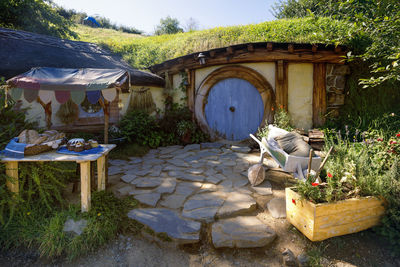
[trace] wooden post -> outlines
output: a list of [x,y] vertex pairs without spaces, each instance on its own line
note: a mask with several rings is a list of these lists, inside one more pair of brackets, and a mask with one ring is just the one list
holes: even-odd
[[45,112],[46,129],[47,127],[48,131],[51,127],[52,125],[51,119],[52,115],[52,109],[51,102],[45,104],[38,96],[37,101],[43,108]]
[[326,92],[326,63],[314,63],[313,74],[313,105],[312,103],[313,109],[313,123],[314,127],[322,126],[325,122],[325,118],[324,116],[326,112],[327,107]]
[[189,70],[187,71],[188,75],[188,79],[187,94],[187,104],[190,111],[194,112],[194,108],[195,90],[195,70]]
[[285,110],[288,111],[288,63],[283,61],[284,60],[280,60],[276,62],[276,66],[275,70],[276,74],[275,85],[275,89],[276,101],[277,107],[281,107]]
[[6,168],[6,176],[7,174],[8,178],[11,178],[11,181],[7,180],[6,184],[10,191],[18,194],[19,192],[19,187],[18,166],[18,162],[16,161],[5,162]]
[[102,156],[97,159],[97,166],[98,184],[98,191],[102,191],[106,189],[106,165],[105,167],[106,161],[106,156]]
[[84,162],[80,162],[81,180],[81,212],[85,212],[89,211],[90,207],[91,199],[91,190],[90,181],[91,183],[90,174],[90,161],[86,161]]
[[103,107],[104,115],[104,144],[108,144],[108,137],[109,119],[110,111],[109,107],[110,105],[109,101],[108,101],[104,99],[104,109]]

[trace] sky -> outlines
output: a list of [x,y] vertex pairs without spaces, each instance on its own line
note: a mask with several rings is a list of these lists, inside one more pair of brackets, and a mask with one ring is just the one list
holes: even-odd
[[136,28],[150,34],[154,31],[156,25],[159,24],[160,19],[169,16],[176,18],[181,22],[181,27],[186,25],[191,17],[198,22],[200,29],[206,29],[221,26],[242,25],[256,23],[273,20],[274,18],[271,12],[271,7],[276,0],[199,0],[195,1],[191,0],[52,0],[57,4],[66,8],[85,12],[89,15],[99,15],[108,18],[115,23]]

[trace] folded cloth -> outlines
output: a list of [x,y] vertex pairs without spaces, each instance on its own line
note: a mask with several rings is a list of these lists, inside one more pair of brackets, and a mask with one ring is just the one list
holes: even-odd
[[281,136],[276,137],[275,139],[283,150],[290,155],[295,156],[304,157],[308,157],[311,149],[311,146],[307,143],[306,143],[302,137],[302,136],[297,133],[293,132],[290,132],[286,134]]
[[4,154],[6,157],[17,158],[23,158],[24,156],[24,152],[26,145],[25,143],[18,143],[18,139],[19,138],[15,137],[7,144],[4,150]]

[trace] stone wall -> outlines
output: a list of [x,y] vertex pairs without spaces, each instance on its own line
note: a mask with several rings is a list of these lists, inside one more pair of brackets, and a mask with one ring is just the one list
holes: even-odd
[[339,110],[342,105],[344,105],[345,95],[346,75],[350,74],[350,69],[348,65],[328,64],[327,65],[326,78],[327,100],[327,108],[328,114],[335,117],[339,115]]

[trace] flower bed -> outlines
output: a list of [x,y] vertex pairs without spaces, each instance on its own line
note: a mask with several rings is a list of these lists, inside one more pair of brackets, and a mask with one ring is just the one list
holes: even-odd
[[321,241],[331,237],[354,233],[367,229],[378,224],[385,212],[384,200],[374,197],[365,197],[348,199],[331,203],[322,203],[316,204],[304,199],[291,188],[286,188],[286,204],[287,220],[312,241]]

